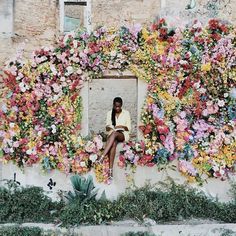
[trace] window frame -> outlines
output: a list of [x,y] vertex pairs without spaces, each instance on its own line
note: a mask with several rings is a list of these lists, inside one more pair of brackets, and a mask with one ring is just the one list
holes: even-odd
[[[10,15],[11,13],[10,17],[11,17],[8,27],[11,29],[7,32],[5,32],[0,30],[0,38],[9,38],[14,36],[14,20],[15,4],[15,0],[11,0],[11,3],[9,0],[7,0],[5,1],[9,3],[10,2],[11,6]],[[4,10],[3,11],[4,13]]]
[[84,25],[88,32],[90,33],[91,31],[91,0],[59,0],[60,18],[60,33],[65,34],[67,33],[64,30],[64,24],[65,10],[65,6],[68,5],[79,5],[85,7],[84,18]]

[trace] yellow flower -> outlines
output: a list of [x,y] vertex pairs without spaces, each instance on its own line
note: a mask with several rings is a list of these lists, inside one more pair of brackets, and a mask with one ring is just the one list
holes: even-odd
[[158,44],[157,47],[157,53],[160,55],[164,54],[165,46],[162,44]]
[[152,104],[153,102],[153,98],[149,96],[148,96],[146,100],[148,104]]
[[149,31],[148,33],[147,29],[143,28],[142,31],[142,35],[145,40],[147,40],[147,39],[149,36]]
[[201,67],[201,70],[204,71],[210,71],[211,69],[211,64],[209,63],[205,63],[207,64],[203,64]]
[[196,180],[197,179],[193,176],[188,176],[187,179],[189,183],[194,183]]

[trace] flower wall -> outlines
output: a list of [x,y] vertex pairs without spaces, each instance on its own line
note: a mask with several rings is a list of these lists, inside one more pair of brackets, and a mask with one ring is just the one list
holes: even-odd
[[0,141],[0,157],[5,162],[12,160],[20,167],[40,162],[44,170],[58,169],[67,173],[72,172],[83,174],[94,168],[96,172],[98,180],[106,182],[107,178],[107,161],[101,166],[95,165],[95,161],[102,150],[102,138],[99,134],[88,138],[80,137],[80,125],[82,114],[80,91],[85,80],[101,77],[104,70],[111,69],[121,70],[128,69],[134,73],[139,79],[144,79],[148,84],[147,96],[142,112],[140,126],[144,136],[144,141],[133,141],[126,144],[119,157],[119,166],[123,167],[129,165],[133,167],[138,165],[155,166],[164,166],[174,159],[178,159],[178,169],[191,180],[202,181],[204,176],[211,176],[224,178],[235,169],[236,151],[236,89],[235,66],[235,28],[215,19],[210,20],[208,25],[204,27],[196,21],[190,26],[183,28],[168,28],[164,18],[147,28],[136,25],[131,27],[122,27],[118,30],[101,27],[90,34],[82,30],[67,35],[60,39],[56,48],[43,48],[34,52],[31,59],[26,61],[18,57],[7,65],[4,78],[5,88],[0,105]]

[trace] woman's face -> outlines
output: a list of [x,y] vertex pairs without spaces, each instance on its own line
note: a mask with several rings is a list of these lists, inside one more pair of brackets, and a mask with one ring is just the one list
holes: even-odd
[[117,102],[116,101],[113,105],[113,109],[114,109],[116,113],[120,113],[122,111],[121,107],[122,107],[121,103]]

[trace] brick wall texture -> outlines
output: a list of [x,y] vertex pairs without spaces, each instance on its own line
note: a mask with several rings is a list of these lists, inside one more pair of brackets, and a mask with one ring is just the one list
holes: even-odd
[[[92,28],[102,25],[109,26],[114,26],[118,27],[122,25],[128,25],[136,23],[148,24],[154,20],[157,16],[163,16],[168,19],[173,24],[180,24],[196,18],[206,20],[214,15],[234,23],[236,22],[236,0],[223,0],[219,1],[203,0],[184,0],[182,1],[168,0],[91,0],[91,10]],[[24,48],[26,58],[30,56],[32,51],[42,46],[46,46],[55,45],[57,39],[60,34],[59,29],[60,20],[59,13],[59,0],[14,0],[13,36],[9,37],[2,37],[0,33],[0,74],[5,62],[14,56],[19,48]],[[75,15],[75,8],[69,7],[66,12],[71,8],[71,15]],[[187,5],[194,5],[193,9],[186,10]],[[214,9],[219,9],[216,11],[208,10],[210,5]],[[0,80],[0,88],[3,86]],[[216,4],[213,7],[212,3]]]

